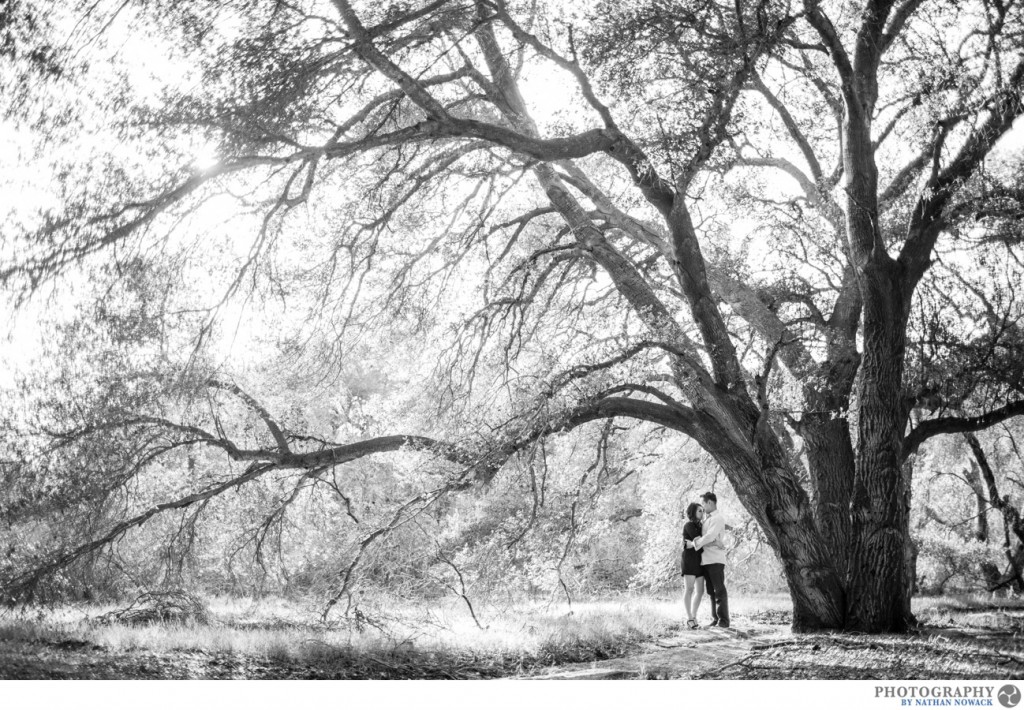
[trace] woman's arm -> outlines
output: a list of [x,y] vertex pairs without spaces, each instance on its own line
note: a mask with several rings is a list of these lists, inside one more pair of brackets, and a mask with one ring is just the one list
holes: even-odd
[[694,539],[699,535],[700,527],[689,521],[684,527],[684,548],[689,549],[695,549]]
[[718,538],[722,530],[723,524],[722,518],[718,514],[706,521],[705,526],[704,535],[694,538],[694,545],[695,549],[700,549],[715,542]]

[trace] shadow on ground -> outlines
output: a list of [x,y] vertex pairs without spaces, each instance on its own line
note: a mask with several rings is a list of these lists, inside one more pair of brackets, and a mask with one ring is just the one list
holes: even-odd
[[780,618],[778,613],[738,620],[733,629],[682,630],[672,636],[656,640],[628,656],[598,662],[564,665],[533,677],[547,679],[836,679],[897,680],[1019,678],[1024,674],[1024,610],[992,609],[972,609],[942,623],[934,622],[909,635],[874,635],[827,633],[794,635],[788,628],[788,619]]

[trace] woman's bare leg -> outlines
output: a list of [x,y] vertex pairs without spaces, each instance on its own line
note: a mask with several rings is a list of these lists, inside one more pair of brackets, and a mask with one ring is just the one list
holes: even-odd
[[696,577],[695,575],[683,575],[683,584],[686,590],[683,593],[683,606],[686,610],[686,619],[688,620],[693,618],[693,613],[697,609],[690,604],[693,600],[693,584]]
[[705,590],[705,581],[703,576],[694,576],[695,583],[693,584],[695,593],[692,603],[692,607],[687,607],[693,610],[689,618],[697,619],[697,615]]

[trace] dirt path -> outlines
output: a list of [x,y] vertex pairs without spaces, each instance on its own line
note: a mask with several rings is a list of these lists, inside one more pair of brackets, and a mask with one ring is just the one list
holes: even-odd
[[536,679],[635,679],[639,678],[658,679],[699,679],[716,673],[755,654],[758,649],[792,637],[788,629],[777,627],[759,627],[748,630],[741,630],[709,628],[694,630],[684,630],[671,637],[644,644],[638,652],[624,657],[588,663],[569,664],[532,677]]
[[646,644],[629,656],[590,663],[570,664],[551,669],[532,677],[544,679],[606,679],[627,678],[708,679],[846,679],[895,680],[1024,678],[1024,610],[995,608],[952,610],[952,615],[939,619],[909,635],[862,635],[838,633],[794,634],[776,618],[748,619],[740,628],[684,630],[670,637]]

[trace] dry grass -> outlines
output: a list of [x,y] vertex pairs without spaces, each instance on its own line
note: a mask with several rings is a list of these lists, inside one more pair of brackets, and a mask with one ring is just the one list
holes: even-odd
[[350,622],[325,627],[319,624],[313,609],[283,600],[208,599],[210,624],[169,622],[136,625],[95,622],[116,610],[110,606],[73,606],[0,615],[0,641],[29,643],[66,644],[68,639],[98,647],[109,653],[146,652],[160,654],[183,652],[252,657],[280,663],[307,664],[351,664],[358,658],[370,658],[382,663],[423,665],[438,668],[473,665],[478,673],[491,669],[495,676],[555,663],[599,659],[627,652],[632,645],[668,633],[679,626],[679,602],[625,597],[620,600],[564,605],[525,604],[503,610],[483,608],[476,613],[484,628],[479,628],[463,605],[441,602],[427,608],[380,599]]
[[[1007,629],[1020,624],[1020,614],[1024,609],[1024,597],[998,597],[988,594],[973,594],[915,599],[914,610],[920,622],[930,626],[947,626],[966,625],[999,629]],[[1023,627],[1016,631],[1024,631]]]

